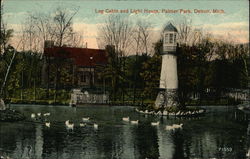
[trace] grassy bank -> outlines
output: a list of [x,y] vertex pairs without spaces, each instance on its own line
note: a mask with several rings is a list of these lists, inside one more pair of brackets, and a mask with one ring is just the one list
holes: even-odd
[[234,98],[224,98],[220,99],[210,99],[194,100],[189,100],[191,101],[184,103],[188,106],[205,106],[214,105],[212,106],[221,105],[237,105],[241,103],[241,101],[233,99]]
[[69,99],[67,100],[62,100],[54,102],[54,100],[24,100],[12,98],[8,100],[11,102],[9,103],[14,104],[31,104],[46,105],[69,105],[70,100]]
[[[19,104],[29,104],[50,105],[69,105],[70,101],[70,90],[62,89],[55,91],[54,89],[50,89],[48,90],[43,88],[39,88],[33,89],[34,88],[30,88],[28,89],[18,89],[13,92],[9,94],[7,94],[6,103]],[[237,101],[231,98],[222,98],[220,99],[210,99],[194,100],[190,100],[186,102],[185,101],[185,105],[190,106],[198,106],[203,105],[201,106],[207,105],[205,106],[214,105],[235,105],[240,104],[240,101]],[[118,100],[110,102],[110,105],[114,105],[143,106],[145,107],[154,105],[155,101],[154,99],[146,99],[142,100],[142,98],[137,98],[134,102],[132,94],[131,96],[124,96],[126,97],[124,101],[118,98]],[[56,92],[56,97],[55,95]]]
[[30,104],[49,105],[69,105],[70,99],[70,90],[61,89],[56,91],[53,89],[49,89],[49,90],[42,88],[37,88],[35,89],[30,88],[26,89],[20,89],[16,90],[13,92],[9,93],[5,99],[6,104],[7,103],[18,104]]

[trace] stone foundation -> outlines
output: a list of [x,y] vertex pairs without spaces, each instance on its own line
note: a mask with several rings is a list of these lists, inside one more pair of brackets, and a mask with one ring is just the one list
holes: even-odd
[[165,89],[167,90],[163,90],[158,93],[155,103],[155,107],[158,108],[163,108],[175,106],[179,106],[178,93],[178,89]]

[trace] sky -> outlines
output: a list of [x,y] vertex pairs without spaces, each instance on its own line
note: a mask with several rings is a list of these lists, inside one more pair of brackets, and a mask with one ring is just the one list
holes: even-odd
[[[89,48],[98,48],[96,39],[98,36],[98,31],[101,25],[105,23],[105,21],[110,14],[119,14],[124,17],[128,17],[132,22],[136,22],[139,18],[150,22],[154,28],[155,32],[160,32],[166,23],[169,22],[175,23],[185,18],[189,21],[192,21],[192,25],[196,28],[211,33],[215,36],[222,37],[225,39],[231,38],[235,43],[244,43],[249,42],[249,4],[248,0],[222,0],[218,1],[204,0],[189,0],[184,1],[180,0],[172,1],[174,0],[156,1],[134,1],[130,0],[126,1],[97,1],[75,0],[21,0],[3,0],[3,8],[4,12],[3,16],[9,28],[13,28],[17,36],[20,31],[21,25],[24,23],[25,19],[29,13],[44,12],[51,12],[59,6],[65,7],[70,10],[74,8],[80,8],[74,19],[74,30],[81,33],[85,42],[87,42]],[[177,13],[162,13],[163,9],[177,10]],[[145,13],[144,10],[158,10],[158,13]],[[209,13],[194,13],[198,10],[203,11],[209,10]],[[116,9],[119,13],[107,13],[112,9]],[[221,11],[220,13],[212,13],[213,9],[217,9]],[[128,9],[129,13],[120,13],[120,11]],[[133,13],[134,10],[142,10],[138,14]],[[99,13],[100,9],[106,11],[104,14]]]

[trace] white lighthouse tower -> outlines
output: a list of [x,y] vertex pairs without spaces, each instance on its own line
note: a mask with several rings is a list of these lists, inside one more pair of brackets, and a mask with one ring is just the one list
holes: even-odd
[[160,83],[160,91],[158,95],[155,103],[156,107],[160,108],[161,107],[166,107],[177,106],[179,105],[178,98],[177,89],[178,91],[178,86],[177,65],[177,57],[176,53],[177,39],[177,29],[170,23],[168,24],[167,24],[163,31],[163,41],[162,62],[161,70]]

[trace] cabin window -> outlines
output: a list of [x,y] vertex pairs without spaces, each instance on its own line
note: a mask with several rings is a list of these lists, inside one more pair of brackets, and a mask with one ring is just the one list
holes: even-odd
[[86,76],[87,75],[83,74],[81,76],[81,82],[85,82],[84,83],[86,82]]

